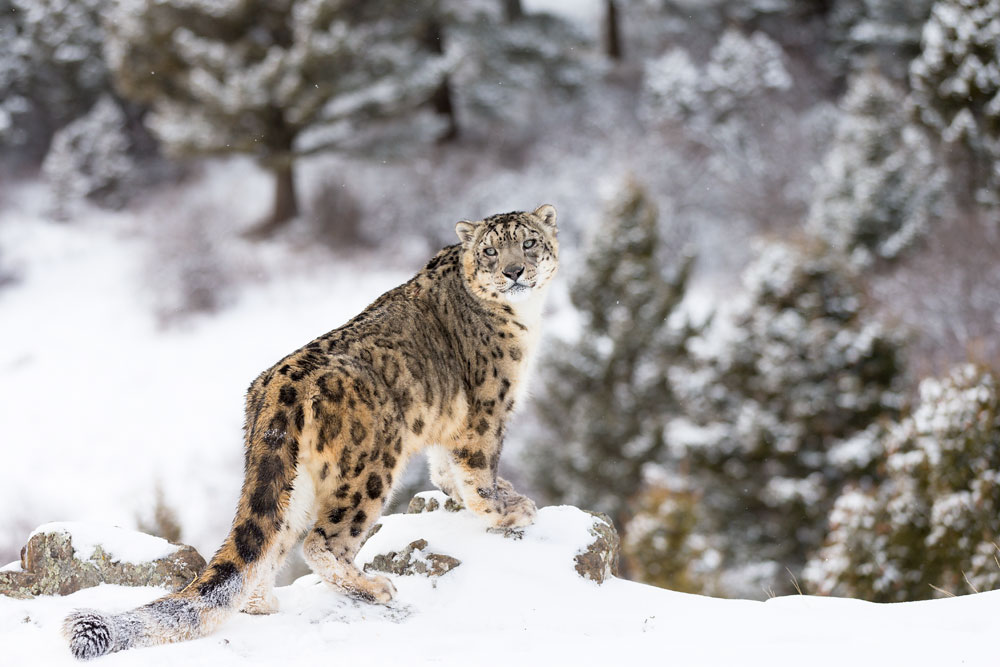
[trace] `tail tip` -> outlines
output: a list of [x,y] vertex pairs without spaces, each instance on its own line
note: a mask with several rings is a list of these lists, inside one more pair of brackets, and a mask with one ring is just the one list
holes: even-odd
[[80,660],[88,660],[99,657],[111,652],[112,643],[111,628],[106,616],[94,610],[82,609],[72,612],[65,620],[63,626],[63,634],[68,640],[70,649],[74,657]]

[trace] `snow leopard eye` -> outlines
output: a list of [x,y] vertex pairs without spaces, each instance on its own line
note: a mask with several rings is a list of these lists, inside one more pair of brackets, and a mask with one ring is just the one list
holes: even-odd
[[537,240],[533,239],[528,239],[523,242],[522,246],[525,250],[529,249],[535,245]]
[[496,249],[491,247],[487,247],[483,251],[485,255],[490,256],[495,256],[497,255],[497,251]]

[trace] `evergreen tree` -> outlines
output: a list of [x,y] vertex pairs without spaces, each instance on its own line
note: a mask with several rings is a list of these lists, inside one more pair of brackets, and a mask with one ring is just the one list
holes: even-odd
[[[829,507],[845,483],[872,475],[878,450],[876,421],[897,414],[901,352],[899,338],[872,321],[863,306],[862,295],[847,266],[823,251],[770,243],[744,275],[746,297],[730,319],[717,321],[718,329],[703,342],[698,371],[679,375],[675,384],[685,408],[685,417],[671,424],[668,433],[672,453],[681,458],[704,490],[703,506],[708,522],[705,532],[716,532],[725,538],[726,569],[733,572],[746,567],[775,588],[783,588],[784,566],[796,570],[823,539]],[[749,586],[730,593],[753,594],[755,586]]]
[[717,568],[718,553],[709,546],[709,539],[696,532],[700,523],[700,494],[675,479],[671,479],[664,469],[650,463],[644,471],[644,480],[640,491],[631,503],[632,515],[625,527],[621,550],[632,579],[676,591],[704,594],[715,593],[715,580],[711,573]]
[[605,0],[604,19],[605,47],[605,51],[608,57],[619,61],[623,59],[623,41],[622,32],[620,27],[619,10],[615,0]]
[[912,414],[893,427],[885,438],[885,455],[879,460],[886,477],[875,489],[853,486],[838,497],[830,518],[830,531],[825,544],[810,562],[805,579],[817,592],[887,602],[925,599],[951,593],[985,591],[1000,587],[1000,547],[997,543],[1000,532],[1000,391],[995,374],[968,364],[954,369],[945,379],[925,379],[920,386],[920,403]]
[[640,106],[640,117],[653,128],[672,134],[671,146],[677,146],[691,166],[692,177],[702,181],[691,186],[712,191],[712,196],[699,199],[705,215],[724,220],[727,226],[752,225],[769,228],[800,224],[808,203],[809,175],[818,151],[817,135],[827,131],[819,126],[814,108],[807,111],[795,107],[796,97],[791,94],[793,83],[782,48],[762,31],[746,35],[732,27],[724,32],[712,49],[704,66],[680,47],[646,63]]
[[833,145],[826,157],[808,221],[811,231],[838,251],[851,255],[860,265],[867,265],[874,259],[892,260],[926,232],[943,189],[944,174],[938,169],[923,135],[909,125],[903,106],[904,94],[875,70],[868,70],[853,79],[844,101],[843,115],[837,127]]
[[0,146],[16,150],[21,159],[35,161],[43,156],[55,131],[89,110],[101,94],[111,92],[107,71],[101,51],[105,36],[101,22],[110,0],[0,0]]
[[535,127],[541,114],[552,115],[551,99],[566,98],[593,80],[597,67],[593,57],[593,50],[584,37],[568,22],[557,16],[543,12],[522,12],[519,7],[505,2],[502,7],[494,0],[443,0],[441,7],[447,51],[456,63],[451,81],[459,115],[466,126],[501,120],[507,127]]
[[973,188],[972,196],[997,203],[995,188],[1000,185],[1000,0],[937,0],[923,32],[921,53],[912,63],[910,69],[911,100],[917,120],[958,151],[953,157],[961,180],[967,180]]
[[608,224],[595,234],[582,271],[571,287],[571,300],[584,320],[583,333],[577,342],[558,344],[542,365],[546,399],[537,405],[546,435],[530,452],[536,457],[537,482],[552,498],[609,513],[620,529],[626,524],[628,499],[638,491],[643,464],[658,459],[663,449],[662,426],[666,417],[676,409],[673,391],[666,374],[667,367],[684,359],[687,341],[694,333],[692,325],[672,318],[683,299],[693,260],[684,256],[668,276],[663,269],[656,208],[642,188],[632,182],[610,212]]
[[428,101],[446,74],[443,59],[423,47],[427,16],[433,15],[433,0],[362,2],[358,0],[225,0],[127,0],[116,5],[107,24],[109,31],[106,53],[116,83],[125,95],[153,106],[149,126],[168,148],[180,153],[246,153],[257,157],[275,177],[274,207],[269,220],[256,231],[266,235],[298,213],[293,166],[299,156],[332,148],[343,148],[366,136],[366,120],[391,116]]
[[935,0],[834,0],[830,13],[830,29],[835,48],[835,57],[847,72],[857,72],[866,69],[873,60],[878,63],[880,69],[895,81],[905,81],[909,64],[919,53],[921,34]]
[[752,114],[767,94],[789,89],[792,84],[780,46],[763,33],[757,32],[747,36],[735,29],[728,29],[714,46],[704,68],[698,67],[684,49],[673,49],[646,63],[643,86],[643,107],[647,119],[654,122],[682,122],[694,125],[697,129],[710,132],[718,125],[748,120],[751,125],[757,120]]

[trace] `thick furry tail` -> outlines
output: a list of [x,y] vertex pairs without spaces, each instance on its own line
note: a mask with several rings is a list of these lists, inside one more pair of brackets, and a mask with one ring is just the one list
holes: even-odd
[[75,657],[86,660],[126,649],[187,640],[207,635],[244,606],[249,598],[262,583],[269,585],[282,558],[298,534],[285,521],[296,477],[299,428],[281,412],[264,416],[258,409],[248,431],[246,471],[241,497],[231,532],[205,570],[184,589],[132,610],[117,614],[108,614],[92,610],[77,610],[64,619],[63,632]]
[[109,653],[144,646],[192,639],[207,634],[234,613],[245,602],[249,571],[240,571],[231,563],[220,561],[218,555],[209,567],[185,589],[132,610],[117,614],[108,614],[89,609],[76,610],[64,620],[63,633],[69,642],[71,652],[78,659],[87,660]]
[[88,660],[122,648],[122,642],[123,636],[128,634],[119,628],[115,618],[102,614],[95,610],[81,609],[73,612],[65,620],[63,626],[63,634],[68,638],[72,654],[77,658],[83,660]]

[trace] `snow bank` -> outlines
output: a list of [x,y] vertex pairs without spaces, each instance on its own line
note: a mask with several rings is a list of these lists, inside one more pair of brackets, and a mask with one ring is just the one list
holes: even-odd
[[[429,549],[459,558],[463,563],[440,577],[391,576],[399,594],[393,604],[381,606],[354,601],[329,589],[312,574],[276,591],[282,610],[268,617],[238,615],[215,634],[197,641],[131,651],[101,658],[100,665],[139,665],[154,667],[182,664],[210,664],[217,667],[307,663],[318,659],[374,665],[591,665],[644,664],[768,666],[783,665],[994,665],[994,638],[1000,627],[1000,592],[926,602],[886,605],[831,598],[790,597],[761,602],[718,599],[682,594],[612,578],[601,586],[575,575],[572,557],[589,541],[590,516],[571,507],[546,507],[520,539],[488,533],[480,521],[464,511],[384,516],[381,528],[362,549],[358,563],[419,538],[427,540]],[[58,631],[62,617],[74,607],[93,607],[111,611],[127,609],[162,595],[163,589],[99,586],[64,597],[43,597],[28,601],[0,599],[0,660],[5,664],[75,665]]]
[[39,534],[50,533],[65,533],[71,537],[76,557],[85,560],[92,558],[97,546],[101,546],[104,552],[111,560],[138,564],[167,557],[175,552],[178,547],[164,539],[138,532],[105,525],[98,522],[84,522],[55,522],[42,525],[35,529],[29,537]]

